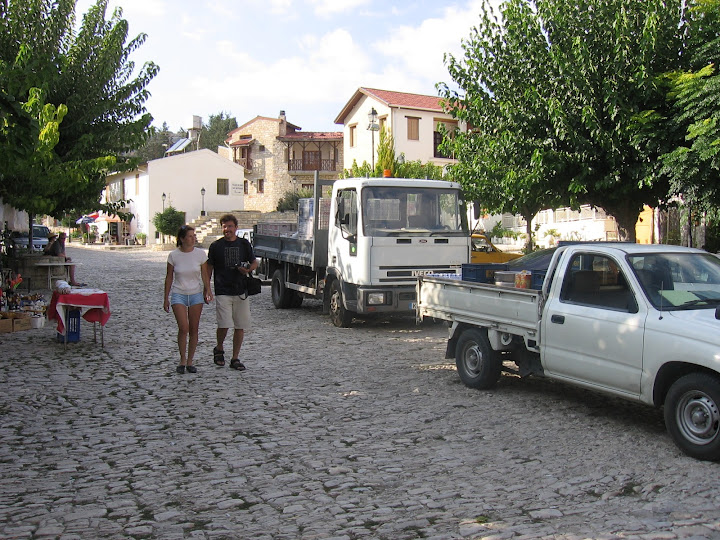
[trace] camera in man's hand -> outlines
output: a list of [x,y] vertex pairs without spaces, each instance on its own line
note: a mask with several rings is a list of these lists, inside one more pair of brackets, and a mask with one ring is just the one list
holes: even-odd
[[247,270],[249,270],[251,265],[249,262],[244,262],[240,263],[236,266],[239,270],[239,268],[243,268]]

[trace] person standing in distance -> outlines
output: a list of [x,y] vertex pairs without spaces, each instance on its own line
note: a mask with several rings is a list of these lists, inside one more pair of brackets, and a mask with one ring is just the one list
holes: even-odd
[[212,243],[208,251],[208,270],[211,277],[214,273],[214,284],[216,304],[217,324],[216,336],[217,344],[213,351],[213,362],[219,366],[225,366],[224,349],[224,341],[230,328],[234,329],[232,344],[232,355],[229,367],[243,372],[246,368],[239,358],[240,351],[244,338],[244,331],[250,327],[251,321],[249,299],[247,293],[247,276],[257,268],[258,264],[249,241],[237,236],[237,218],[231,214],[225,214],[220,219],[223,233],[223,237]]
[[170,253],[167,260],[163,308],[168,313],[172,307],[178,326],[177,340],[180,356],[180,363],[175,370],[182,375],[186,370],[190,373],[197,373],[197,368],[192,364],[198,341],[200,320],[203,308],[203,302],[210,303],[213,297],[210,287],[210,279],[204,250],[196,247],[196,237],[194,228],[184,224],[178,231],[176,244],[178,248]]

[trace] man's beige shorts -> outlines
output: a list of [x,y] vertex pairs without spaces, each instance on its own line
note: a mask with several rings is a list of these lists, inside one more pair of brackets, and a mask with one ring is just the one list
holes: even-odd
[[251,321],[249,299],[244,299],[238,296],[222,295],[215,296],[216,304],[217,326],[220,328],[249,329]]

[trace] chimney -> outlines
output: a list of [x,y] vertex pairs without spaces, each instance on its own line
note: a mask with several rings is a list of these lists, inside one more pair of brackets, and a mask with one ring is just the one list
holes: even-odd
[[284,110],[280,110],[279,117],[279,136],[285,136],[287,133],[287,126],[286,115]]

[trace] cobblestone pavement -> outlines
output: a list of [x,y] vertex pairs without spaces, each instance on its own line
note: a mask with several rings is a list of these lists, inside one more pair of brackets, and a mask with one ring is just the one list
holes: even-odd
[[274,310],[268,289],[253,299],[254,330],[247,335],[242,357],[249,369],[242,373],[213,366],[214,304],[204,309],[196,374],[176,375],[175,319],[161,309],[166,253],[149,251],[107,252],[68,248],[79,263],[79,279],[109,292],[113,314],[105,330],[105,350],[92,342],[92,327],[83,321],[80,342],[64,347],[54,341],[53,326],[0,336],[0,538],[188,538],[331,539],[496,538],[720,538],[720,465],[687,459],[669,440],[659,411],[547,381],[506,376],[494,392],[465,389],[444,354],[446,328],[442,325],[416,326],[411,318],[359,323],[347,330],[333,327],[314,301],[296,310]]

